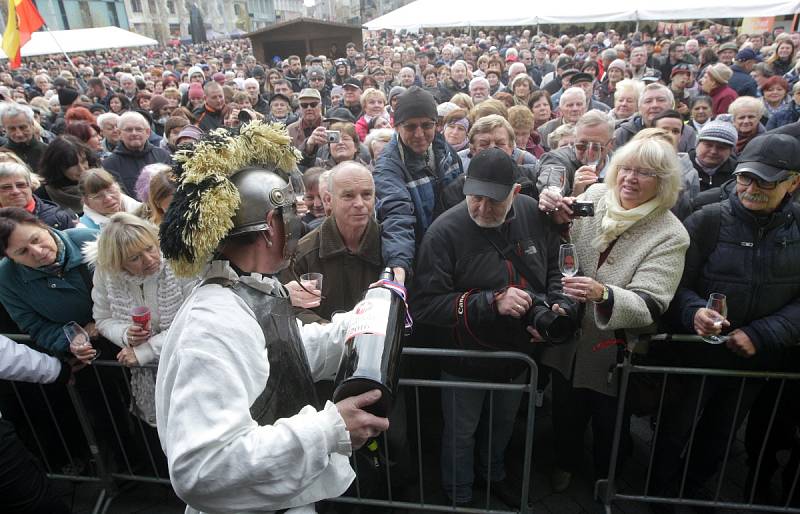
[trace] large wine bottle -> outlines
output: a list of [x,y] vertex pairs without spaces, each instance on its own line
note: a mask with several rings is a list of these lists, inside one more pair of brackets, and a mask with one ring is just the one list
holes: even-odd
[[[345,340],[345,347],[335,381],[334,402],[378,388],[383,392],[380,400],[364,410],[377,416],[386,417],[390,411],[399,376],[399,364],[405,331],[406,307],[405,301],[400,295],[393,292],[391,288],[403,290],[401,285],[392,283],[374,287],[368,290],[362,300],[355,306]],[[380,279],[384,281],[393,282],[394,275],[390,267],[382,272]]]

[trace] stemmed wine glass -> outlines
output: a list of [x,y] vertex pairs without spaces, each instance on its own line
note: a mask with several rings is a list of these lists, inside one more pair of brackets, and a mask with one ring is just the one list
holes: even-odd
[[574,244],[561,244],[559,251],[559,268],[563,276],[567,277],[571,277],[577,274],[579,269],[576,250]]
[[[70,346],[82,349],[87,347],[92,349],[92,345],[90,341],[90,337],[80,324],[73,321],[63,325],[63,330],[69,342]],[[92,363],[100,356],[101,352],[99,349],[95,349],[95,354],[89,362]]]
[[552,193],[552,194],[560,199],[564,192],[564,188],[566,169],[564,166],[552,165],[548,165],[541,171],[545,173],[546,181],[546,190]]
[[[714,322],[714,328],[721,328],[724,320],[727,316],[727,306],[726,295],[719,293],[711,293],[707,302],[706,308],[717,313],[718,315]],[[704,336],[702,340],[710,344],[723,344],[727,339],[727,337],[714,335]]]
[[597,170],[597,165],[599,164],[602,146],[597,143],[592,142],[587,144],[587,148],[584,154],[584,164],[593,168],[596,173]]

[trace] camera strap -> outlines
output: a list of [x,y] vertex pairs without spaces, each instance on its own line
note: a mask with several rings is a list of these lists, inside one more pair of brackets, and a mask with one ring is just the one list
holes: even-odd
[[517,272],[524,277],[527,282],[533,287],[536,283],[535,279],[536,275],[518,254],[514,250],[513,244],[501,233],[499,229],[491,229],[487,230],[479,230],[484,237],[504,259],[510,261]]

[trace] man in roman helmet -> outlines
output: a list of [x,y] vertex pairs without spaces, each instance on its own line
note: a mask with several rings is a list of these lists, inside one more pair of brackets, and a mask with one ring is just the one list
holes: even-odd
[[313,502],[342,495],[355,477],[347,459],[352,451],[388,428],[388,420],[367,413],[362,409],[378,400],[381,391],[375,390],[317,409],[313,381],[334,376],[340,359],[349,313],[334,316],[330,324],[302,324],[293,316],[288,292],[273,275],[286,267],[300,235],[302,226],[295,209],[296,193],[289,178],[298,157],[284,128],[252,121],[236,137],[217,130],[190,150],[176,154],[179,188],[162,225],[161,246],[177,274],[200,275],[200,283],[177,314],[160,358],[156,394],[158,432],[169,463],[170,478],[177,495],[187,503],[187,513],[272,511],[313,512]]

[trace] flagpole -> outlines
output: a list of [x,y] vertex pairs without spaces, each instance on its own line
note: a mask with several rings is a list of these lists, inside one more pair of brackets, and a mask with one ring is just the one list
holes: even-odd
[[78,69],[69,57],[67,53],[60,44],[52,31],[50,30],[48,25],[44,22],[43,26],[53,39],[55,43],[58,48],[63,54],[65,58],[75,72],[78,73]]

